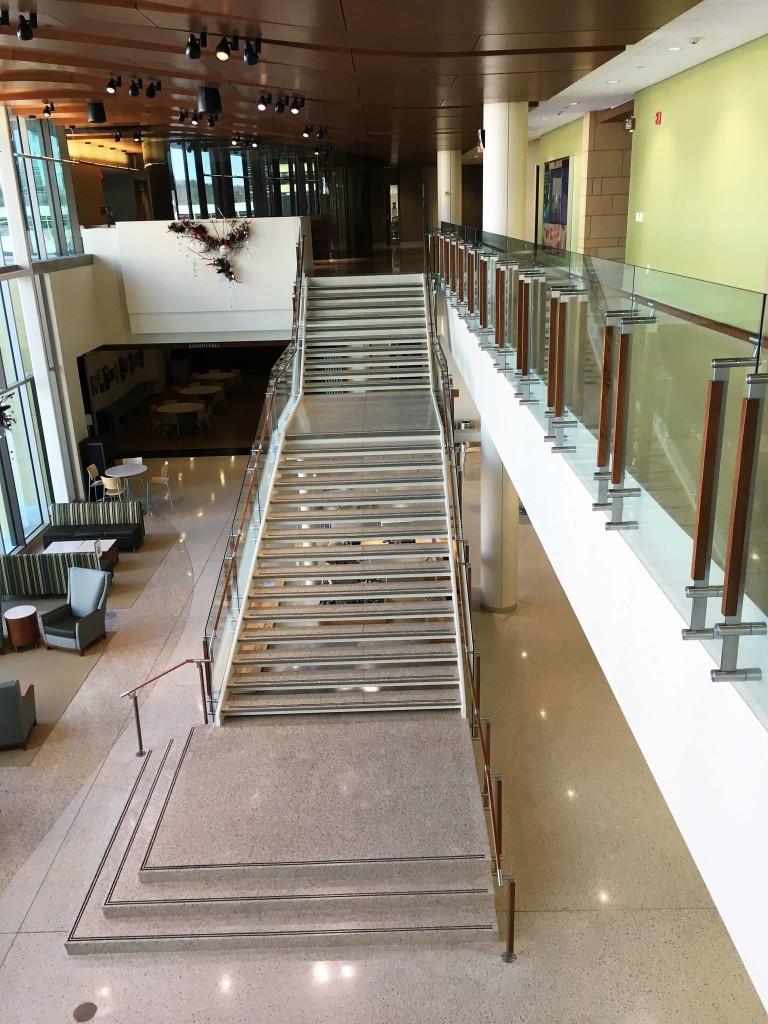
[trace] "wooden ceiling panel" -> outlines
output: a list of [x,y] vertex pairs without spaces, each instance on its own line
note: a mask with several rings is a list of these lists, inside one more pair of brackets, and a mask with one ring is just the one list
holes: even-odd
[[[304,123],[328,124],[327,144],[384,159],[432,160],[438,148],[473,145],[485,100],[545,100],[693,5],[691,0],[637,0],[631,5],[602,0],[566,5],[560,0],[541,0],[535,5],[503,3],[498,0],[392,0],[385,6],[374,0],[229,0],[224,5],[210,0],[38,0],[39,26],[31,43],[17,41],[14,24],[0,28],[0,94],[20,112],[34,114],[40,102],[56,102],[59,123],[84,124],[87,99],[102,100],[112,123],[141,124],[149,133],[185,132],[178,122],[179,109],[193,109],[199,85],[219,86],[224,110],[217,128],[220,134],[245,127],[277,139],[297,139]],[[216,60],[214,52],[220,34],[262,38],[262,60],[248,68],[237,51],[227,63]],[[304,97],[307,104],[298,117],[255,110],[261,92]],[[127,97],[129,78],[162,79],[163,89],[154,100]],[[199,61],[184,56],[188,33],[208,31],[208,45]],[[108,78],[120,73],[124,87],[112,98],[103,89]]]

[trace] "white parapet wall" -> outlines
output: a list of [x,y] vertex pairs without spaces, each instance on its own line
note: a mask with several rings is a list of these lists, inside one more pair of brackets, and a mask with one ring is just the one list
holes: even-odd
[[513,397],[513,389],[450,306],[442,318],[444,340],[535,528],[539,538],[696,863],[762,1001],[768,1006],[768,957],[766,953],[765,921],[768,917],[768,733],[731,684],[713,684],[708,676],[715,663],[699,643],[683,643],[680,630],[687,625],[622,537],[605,531],[605,517],[592,512],[593,496],[562,457],[552,453],[534,416]]

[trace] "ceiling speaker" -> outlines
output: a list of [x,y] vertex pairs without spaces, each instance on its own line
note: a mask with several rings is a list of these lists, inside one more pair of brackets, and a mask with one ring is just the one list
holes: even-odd
[[197,108],[199,112],[210,114],[218,114],[222,112],[222,107],[219,89],[215,87],[198,86],[198,101]]
[[99,101],[90,101],[87,105],[87,118],[89,123],[105,123],[107,120],[105,109],[103,103]]

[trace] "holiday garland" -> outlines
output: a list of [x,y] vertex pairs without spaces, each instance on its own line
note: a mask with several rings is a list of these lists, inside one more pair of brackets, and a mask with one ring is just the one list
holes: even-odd
[[[174,233],[188,237],[198,248],[189,247],[197,255],[206,260],[207,264],[215,268],[217,273],[224,275],[228,281],[237,282],[231,259],[232,255],[243,246],[249,236],[250,228],[247,221],[238,222],[234,220],[223,222],[222,227],[227,229],[219,232],[214,221],[210,222],[214,230],[213,235],[203,223],[184,218],[179,221],[170,223],[168,230]],[[210,258],[213,252],[218,252],[217,256]]]

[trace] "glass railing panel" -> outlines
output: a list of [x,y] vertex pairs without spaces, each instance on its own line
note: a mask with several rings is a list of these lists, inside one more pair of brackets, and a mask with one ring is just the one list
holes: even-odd
[[634,289],[634,267],[620,262],[594,257],[584,257],[584,269],[585,285],[590,288],[598,307],[603,314],[608,311],[632,310]]
[[[747,622],[768,622],[768,418],[765,414],[765,402],[763,402],[763,416],[754,482],[751,517],[746,555],[745,592],[741,620]],[[762,672],[762,680],[733,684],[763,724],[768,728],[768,639],[765,635],[740,638],[738,664],[739,668],[759,668]]]

